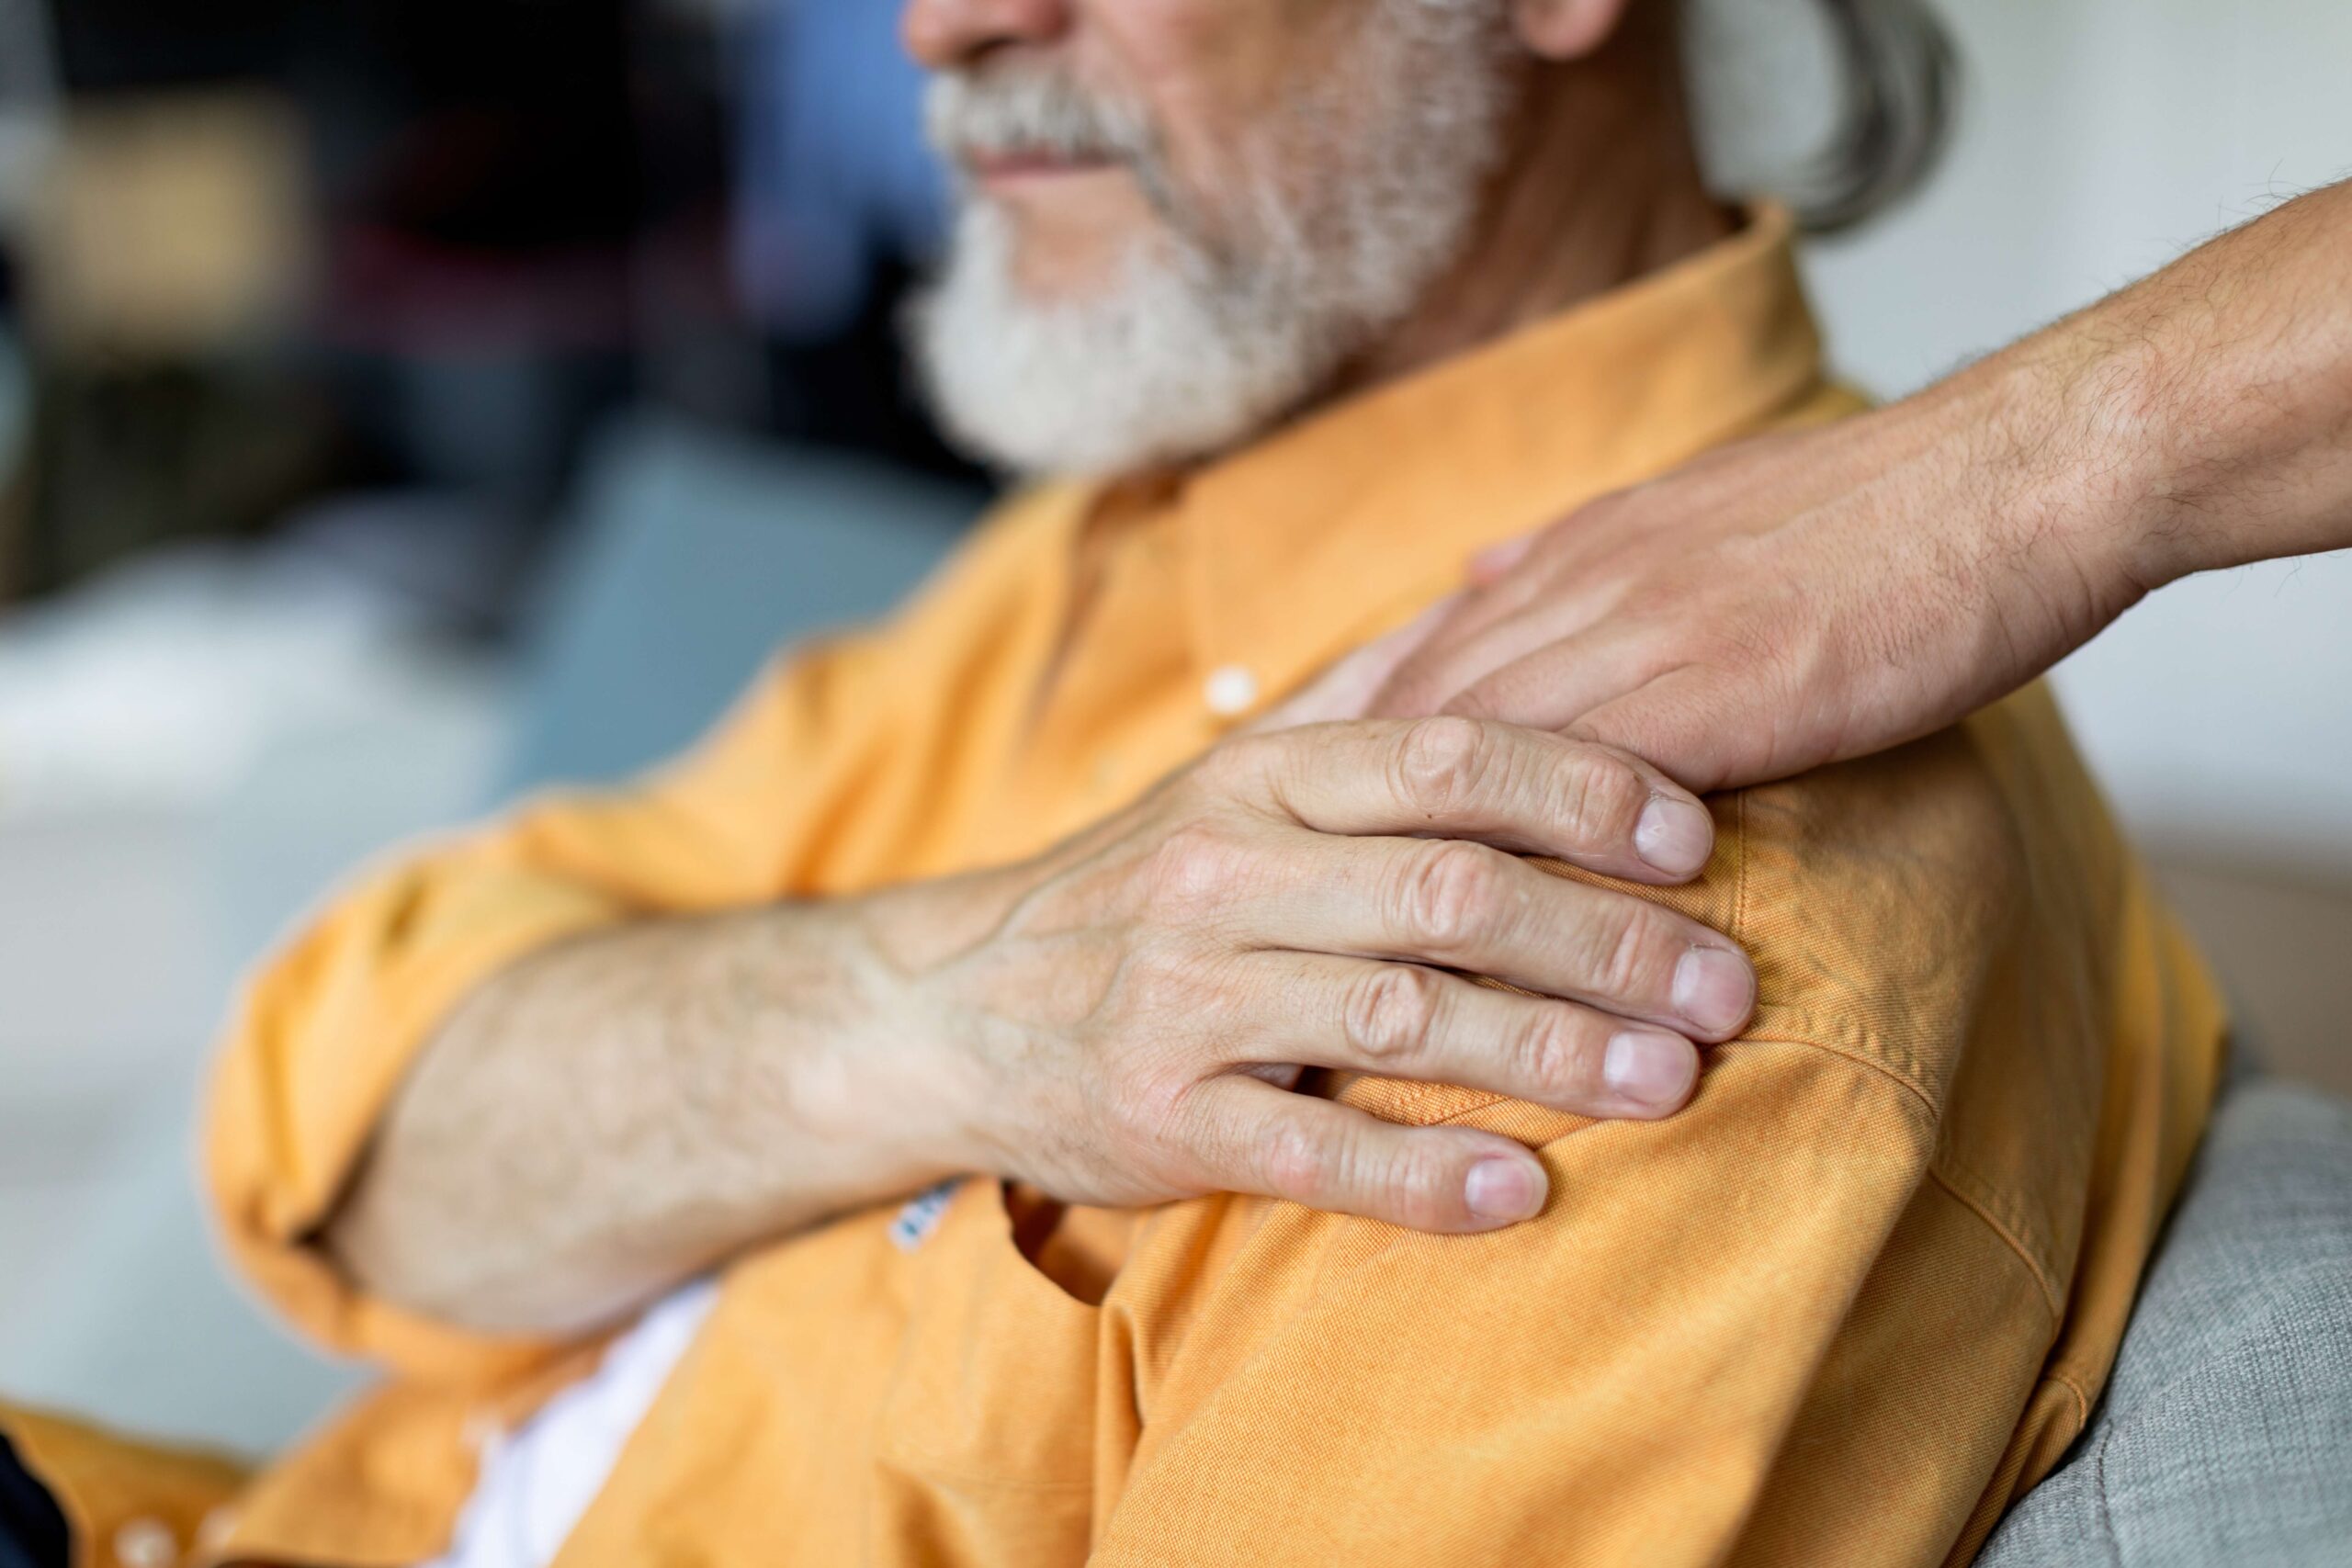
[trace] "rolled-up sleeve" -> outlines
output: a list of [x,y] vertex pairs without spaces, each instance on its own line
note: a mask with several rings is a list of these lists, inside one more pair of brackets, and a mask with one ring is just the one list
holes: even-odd
[[215,1074],[207,1116],[207,1179],[230,1257],[301,1331],[335,1352],[375,1358],[425,1379],[471,1381],[503,1376],[543,1356],[548,1347],[475,1335],[420,1318],[359,1292],[315,1243],[415,1056],[471,990],[528,953],[584,932],[640,918],[733,907],[809,890],[855,832],[854,811],[889,752],[888,704],[876,700],[880,644],[861,637],[798,656],[765,674],[711,738],[680,762],[628,788],[542,799],[502,821],[401,857],[363,874],[258,971],[235,1010]]

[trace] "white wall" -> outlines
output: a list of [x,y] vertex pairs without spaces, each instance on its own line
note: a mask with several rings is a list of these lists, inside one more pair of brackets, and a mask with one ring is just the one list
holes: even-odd
[[[1841,367],[1875,391],[1894,395],[2162,264],[2203,237],[2266,209],[2275,199],[2352,174],[2352,0],[1939,0],[1966,53],[1969,82],[1957,152],[1924,198],[1857,238],[1817,248],[1811,274]],[[2352,877],[2352,557],[2337,556],[2226,573],[2176,585],[2141,607],[2061,671],[2060,687],[2080,737],[2116,798],[2146,836],[2338,878]]]

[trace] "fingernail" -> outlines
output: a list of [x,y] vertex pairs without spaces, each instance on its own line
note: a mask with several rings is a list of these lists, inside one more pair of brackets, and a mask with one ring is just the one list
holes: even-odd
[[1535,541],[1532,536],[1515,539],[1485,548],[1473,555],[1468,565],[1468,573],[1475,581],[1484,583],[1506,574],[1528,555]]
[[1532,1216],[1542,1205],[1544,1191],[1532,1162],[1505,1158],[1488,1158],[1473,1167],[1465,1181],[1464,1197],[1472,1214],[1487,1221],[1514,1222]]
[[1712,852],[1713,834],[1713,818],[1703,808],[1689,802],[1662,796],[1652,799],[1641,814],[1634,837],[1634,851],[1646,864],[1664,874],[1679,877],[1693,876],[1703,869]]
[[1678,1013],[1707,1034],[1726,1034],[1740,1026],[1747,1019],[1755,1001],[1755,980],[1752,969],[1740,954],[1716,947],[1697,947],[1690,950],[1679,963],[1673,987],[1673,1003]]
[[1620,1097],[1645,1107],[1669,1107],[1679,1103],[1689,1090],[1697,1068],[1695,1049],[1686,1041],[1675,1035],[1647,1032],[1626,1032],[1612,1037],[1605,1053],[1604,1076],[1608,1089]]

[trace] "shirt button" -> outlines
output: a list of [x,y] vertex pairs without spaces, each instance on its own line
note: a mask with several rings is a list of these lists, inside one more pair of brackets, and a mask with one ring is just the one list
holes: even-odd
[[1250,671],[1239,665],[1225,665],[1210,674],[1204,685],[1204,697],[1209,710],[1219,716],[1233,717],[1246,713],[1256,705],[1259,695],[1258,680]]
[[169,1568],[179,1560],[177,1539],[165,1525],[153,1518],[141,1517],[130,1520],[120,1527],[114,1537],[113,1550],[116,1560],[124,1568]]

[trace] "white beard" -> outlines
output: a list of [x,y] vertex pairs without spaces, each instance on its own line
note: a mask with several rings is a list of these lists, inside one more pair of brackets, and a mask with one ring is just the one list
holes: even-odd
[[[1485,0],[1379,0],[1344,60],[1331,61],[1282,115],[1233,160],[1243,184],[1232,191],[1234,243],[1212,245],[1179,207],[1129,115],[1093,108],[1095,139],[1131,161],[1164,222],[1129,250],[1117,278],[1091,299],[1045,306],[1024,298],[1013,270],[1013,220],[989,198],[966,196],[946,267],[911,318],[922,376],[947,433],[978,456],[1020,472],[1104,476],[1211,456],[1261,432],[1300,406],[1399,323],[1464,246],[1499,146],[1506,83],[1502,6]],[[967,109],[989,84],[943,81],[933,108]],[[1072,111],[1067,88],[1047,107]]]

